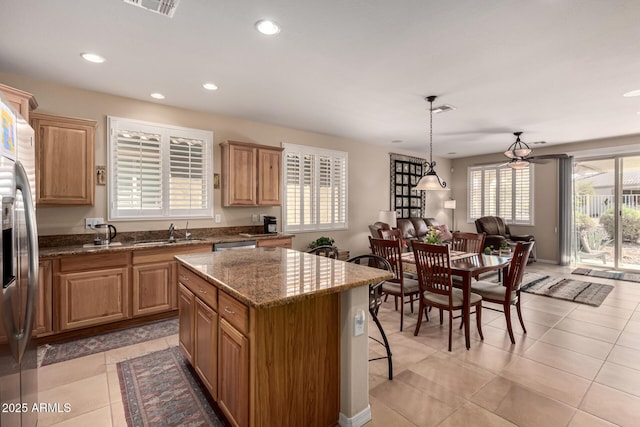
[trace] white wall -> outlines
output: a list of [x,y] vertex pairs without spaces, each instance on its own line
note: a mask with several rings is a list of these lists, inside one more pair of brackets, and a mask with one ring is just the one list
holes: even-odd
[[[38,112],[97,120],[98,124],[96,131],[96,165],[106,165],[106,119],[107,115],[214,131],[214,172],[220,173],[220,142],[228,139],[277,146],[284,142],[341,150],[349,153],[349,230],[318,233],[300,233],[294,239],[294,248],[304,250],[310,242],[323,235],[332,236],[340,248],[350,250],[352,255],[368,252],[368,225],[376,221],[378,210],[389,210],[389,151],[425,158],[427,149],[422,153],[399,150],[394,146],[384,147],[329,135],[310,132],[214,114],[166,106],[161,103],[147,102],[35,80],[23,76],[0,74],[0,82],[34,94],[39,105]],[[37,213],[39,233],[45,235],[85,233],[84,217],[107,217],[107,195],[106,186],[96,186],[95,206],[77,207],[39,207]],[[221,224],[214,224],[213,220],[189,220],[189,228],[251,225],[251,214],[262,213],[282,217],[280,207],[264,208],[221,208],[221,190],[214,190],[214,210],[223,217]],[[162,221],[119,221],[114,223],[120,231],[149,230],[167,229],[171,221],[182,227],[180,219]],[[435,216],[442,222],[450,223],[450,212],[442,208],[443,200],[450,195],[445,191],[427,194],[427,216]],[[437,171],[445,180],[449,181],[450,160],[435,158],[438,164]]]

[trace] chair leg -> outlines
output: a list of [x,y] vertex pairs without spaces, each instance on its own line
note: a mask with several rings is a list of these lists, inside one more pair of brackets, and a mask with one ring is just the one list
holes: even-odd
[[404,310],[402,306],[401,305],[400,316],[401,316],[400,323],[400,330],[402,333],[403,329],[403,324]]
[[396,296],[394,296],[395,308],[396,312],[398,309],[398,297]]
[[449,311],[449,336],[448,351],[451,352],[452,350],[452,330],[453,312],[451,311]]
[[513,333],[512,326],[510,311],[510,306],[512,306],[508,303],[504,305],[504,311],[506,318],[507,327],[510,339],[512,344],[515,344],[515,341]]
[[440,324],[442,325],[443,323],[443,310],[441,309],[439,309]]
[[392,355],[389,343],[385,333],[375,313],[370,311],[371,316],[378,328],[384,343],[385,348],[387,353],[388,365],[388,376],[391,381],[393,378],[393,374]]
[[516,303],[516,307],[519,320],[523,330],[525,334],[527,333],[523,320],[521,310],[520,299],[518,299]]
[[413,315],[414,311],[414,295],[412,294],[410,294],[410,306],[411,312]]
[[482,305],[477,303],[476,308],[476,317],[478,333],[479,333],[481,340],[484,340],[482,329],[481,321],[482,309]]
[[[421,326],[423,314],[426,310],[425,311],[426,308],[423,303],[421,299],[419,302],[419,310],[417,322],[416,327],[414,331],[414,336],[417,336],[419,332]],[[428,314],[425,313],[427,317],[428,318]]]

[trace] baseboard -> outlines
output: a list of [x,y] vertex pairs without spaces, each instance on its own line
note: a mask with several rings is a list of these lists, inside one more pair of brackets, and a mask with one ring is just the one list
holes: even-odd
[[354,416],[350,418],[346,417],[342,412],[339,415],[339,425],[342,427],[360,427],[371,420],[371,412],[369,404],[364,410]]

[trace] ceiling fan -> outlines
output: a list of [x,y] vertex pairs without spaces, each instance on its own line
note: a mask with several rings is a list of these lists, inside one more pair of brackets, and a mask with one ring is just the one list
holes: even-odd
[[529,145],[520,139],[520,135],[524,132],[519,131],[513,133],[516,137],[516,141],[512,144],[509,147],[504,153],[505,156],[512,159],[504,164],[514,169],[523,169],[529,166],[530,163],[545,163],[551,159],[557,159],[570,158],[566,153],[541,155],[537,156],[530,156],[532,150]]

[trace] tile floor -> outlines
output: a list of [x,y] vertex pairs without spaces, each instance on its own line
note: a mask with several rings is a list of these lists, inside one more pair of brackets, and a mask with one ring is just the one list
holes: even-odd
[[[392,346],[394,366],[394,380],[388,381],[386,360],[370,362],[370,401],[373,419],[366,427],[445,426],[471,425],[476,426],[635,426],[640,424],[640,284],[602,279],[572,276],[577,279],[612,284],[616,287],[599,308],[527,294],[523,295],[523,314],[528,333],[523,335],[518,322],[514,318],[515,346],[509,342],[503,313],[483,310],[483,342],[474,330],[471,350],[464,349],[464,339],[459,330],[454,329],[453,352],[447,352],[448,323],[440,326],[436,317],[430,323],[423,323],[419,336],[413,337],[416,315],[406,313],[404,332],[399,332],[399,316],[390,300],[382,306],[379,315]],[[73,410],[69,413],[40,414],[39,426],[126,426],[116,367],[116,362],[177,344],[177,337],[173,336],[44,367],[39,370],[40,401],[70,403]],[[569,277],[571,269],[535,262],[527,270]],[[383,354],[383,348],[371,341],[371,356]],[[370,331],[373,335],[376,327],[371,322]]]

